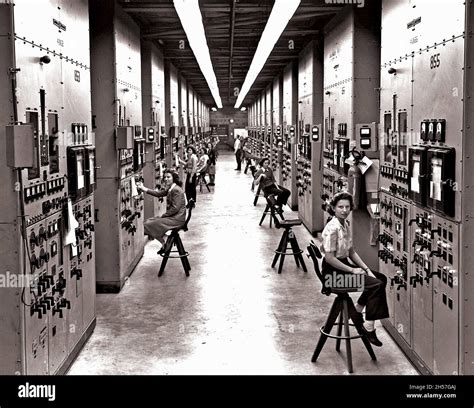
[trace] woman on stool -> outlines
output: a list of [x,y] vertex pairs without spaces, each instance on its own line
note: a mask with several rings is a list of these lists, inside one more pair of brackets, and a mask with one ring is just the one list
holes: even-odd
[[185,195],[182,189],[178,174],[171,171],[165,171],[164,176],[166,190],[158,191],[146,188],[142,183],[137,183],[137,188],[148,194],[158,197],[166,197],[166,212],[161,216],[154,217],[150,218],[144,222],[144,228],[145,234],[150,236],[160,242],[162,246],[157,254],[162,254],[166,252],[165,243],[165,233],[172,229],[181,227],[185,222],[186,216]]
[[[366,308],[366,320],[361,327],[361,334],[365,334],[371,343],[377,346],[382,346],[382,342],[378,339],[375,332],[374,321],[390,317],[385,290],[387,281],[386,276],[381,273],[370,270],[357,253],[353,247],[351,230],[347,218],[354,207],[352,194],[344,192],[336,194],[331,201],[330,205],[335,215],[326,225],[322,233],[322,250],[325,255],[322,268],[326,281],[354,283],[353,287],[363,291],[355,306],[360,318],[356,324],[363,323],[361,312]],[[359,276],[354,279],[343,279],[352,274]],[[341,279],[337,279],[338,275],[346,275]]]
[[263,158],[259,163],[260,169],[255,174],[255,184],[260,184],[265,195],[266,196],[274,195],[276,198],[276,203],[281,207],[286,204],[291,193],[288,189],[276,184],[276,181],[273,172],[270,167],[270,160],[267,158]]
[[192,198],[196,203],[196,198],[197,194],[196,189],[196,180],[197,166],[198,160],[195,147],[191,146],[188,146],[186,152],[187,150],[187,162],[179,157],[179,162],[185,166],[186,177],[185,188],[186,197],[189,202]]

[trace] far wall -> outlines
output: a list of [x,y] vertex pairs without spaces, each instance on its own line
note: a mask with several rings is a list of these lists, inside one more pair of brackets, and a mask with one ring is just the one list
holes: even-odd
[[[247,111],[241,111],[232,107],[224,107],[216,112],[210,111],[210,126],[229,126],[229,133],[227,138],[223,137],[220,137],[221,143],[225,143],[233,148],[234,140],[234,128],[246,128],[248,125],[248,115]],[[229,123],[230,119],[233,119],[234,123]]]

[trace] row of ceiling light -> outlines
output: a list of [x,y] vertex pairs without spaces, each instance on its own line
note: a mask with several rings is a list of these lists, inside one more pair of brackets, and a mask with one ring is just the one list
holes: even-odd
[[[198,0],[174,0],[174,5],[190,45],[208,85],[217,107],[221,108],[223,107],[219,92],[216,76],[212,64],[206,38],[200,9]],[[271,13],[261,37],[250,67],[236,101],[234,108],[240,108],[244,99],[263,67],[275,45],[290,20],[300,4],[301,0],[275,0]],[[211,110],[218,110],[215,107]],[[244,106],[241,110],[245,110]]]

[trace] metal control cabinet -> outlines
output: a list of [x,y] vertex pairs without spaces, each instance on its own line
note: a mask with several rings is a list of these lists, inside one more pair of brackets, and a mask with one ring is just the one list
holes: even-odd
[[[0,183],[2,187],[0,225],[0,255],[2,283],[0,298],[0,319],[2,326],[0,333],[0,375],[24,374],[29,375],[60,374],[65,372],[95,327],[95,210],[94,193],[96,181],[95,147],[91,127],[90,65],[88,33],[89,17],[87,0],[79,0],[74,2],[63,0],[34,2],[18,0],[13,4],[0,4],[0,52],[2,56],[0,74],[0,97],[4,104],[0,112],[0,143],[3,154],[0,160]],[[14,161],[9,161],[6,156],[7,135],[22,141],[25,146],[16,143]]]
[[283,109],[282,113],[283,121],[282,127],[283,137],[283,154],[282,185],[291,192],[290,198],[288,203],[293,210],[298,209],[298,195],[296,183],[297,170],[296,167],[296,152],[297,136],[298,94],[298,65],[292,62],[285,67],[283,74]]
[[[97,2],[90,2],[90,15],[92,106],[97,144],[97,159],[101,166],[97,173],[96,215],[97,250],[101,255],[97,260],[97,291],[118,293],[144,253],[143,229],[144,211],[143,194],[134,195],[133,182],[142,178],[145,161],[144,145],[145,141],[142,124],[142,95],[140,41],[139,26],[112,0]],[[125,127],[132,135],[133,148],[122,149],[117,146],[117,132]]]
[[[166,165],[170,168],[177,169],[178,164],[175,160],[175,156],[178,152],[179,148],[179,110],[180,90],[178,80],[178,72],[174,65],[168,62],[165,62],[165,119],[167,126],[168,137],[166,141],[167,146]],[[196,95],[194,92],[193,103],[194,115],[196,126],[198,122],[197,115],[197,100]],[[196,139],[196,131],[194,138]]]
[[323,214],[319,205],[321,193],[322,161],[322,139],[314,140],[322,127],[323,113],[323,43],[321,39],[311,41],[301,52],[299,58],[298,91],[298,140],[296,152],[297,158],[297,176],[298,208],[299,216],[309,231],[313,234],[323,231]]
[[[364,8],[346,8],[333,19],[325,29],[324,40],[324,122],[322,194],[322,205],[327,209],[327,203],[337,191],[349,189],[351,185],[348,175],[349,165],[346,161],[350,156],[350,152],[357,144],[359,135],[356,130],[360,124],[371,124],[379,120],[378,106],[380,82],[380,72],[378,68],[380,61],[380,2],[375,1],[366,4]],[[359,149],[374,162],[361,179],[364,192],[361,196],[360,207],[352,212],[352,228],[354,241],[357,251],[369,267],[378,269],[377,246],[378,224],[376,207],[378,200],[378,151]],[[324,222],[329,217],[326,212]]]
[[283,88],[282,77],[281,75],[273,80],[272,87],[272,130],[273,128],[272,140],[273,160],[275,168],[275,177],[278,184],[282,185],[283,175],[283,148],[284,150],[283,141],[284,132],[282,124],[282,116]]
[[[455,1],[436,2],[384,0],[382,4],[382,41],[380,119],[380,162],[381,218],[379,247],[380,269],[391,279],[390,296],[390,317],[383,324],[422,373],[447,374],[474,374],[473,319],[474,305],[472,296],[474,285],[469,269],[472,262],[472,242],[474,235],[471,227],[472,209],[472,155],[474,147],[471,135],[473,78],[472,69],[474,44],[470,35],[473,19],[471,2]],[[408,259],[402,268],[399,261],[403,258]]]
[[[142,41],[141,46],[141,65],[143,120],[143,125],[147,133],[145,148],[146,152],[145,165],[143,170],[144,184],[150,188],[160,189],[162,183],[163,173],[166,169],[165,152],[162,148],[162,139],[161,127],[165,127],[165,91],[164,68],[164,60],[162,52],[149,41]],[[166,211],[166,198],[158,199],[150,195],[146,195],[144,202],[144,213],[145,219],[161,215]]]

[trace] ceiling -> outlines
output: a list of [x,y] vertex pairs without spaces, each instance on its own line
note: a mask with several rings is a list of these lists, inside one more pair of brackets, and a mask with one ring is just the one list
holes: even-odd
[[[236,99],[235,88],[241,88],[273,5],[273,0],[199,0],[206,36],[223,106],[234,106]],[[140,25],[142,38],[153,41],[163,50],[165,59],[173,64],[200,95],[204,103],[210,106],[216,105],[192,51],[188,46],[186,36],[173,5],[173,0],[142,1],[138,0],[123,0],[119,3],[130,16]],[[325,0],[302,0],[300,6],[287,26],[241,106],[249,105],[275,77],[279,75],[289,62],[298,58],[298,54],[309,41],[320,33],[331,18],[340,10],[341,6],[325,4]],[[179,45],[180,40],[186,40],[186,47],[180,50]],[[293,47],[288,47],[291,39]]]

